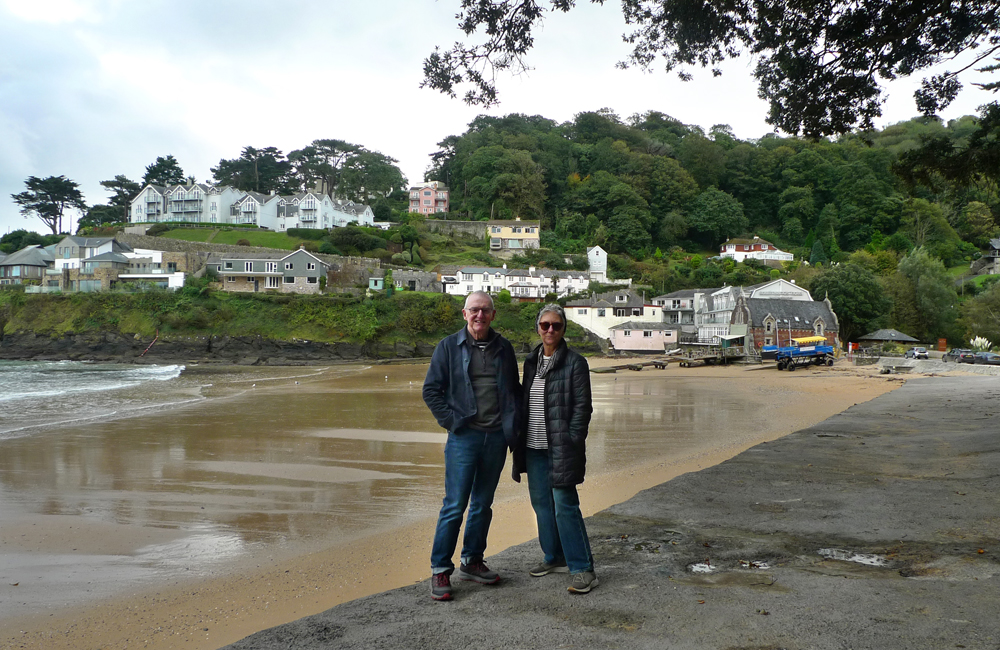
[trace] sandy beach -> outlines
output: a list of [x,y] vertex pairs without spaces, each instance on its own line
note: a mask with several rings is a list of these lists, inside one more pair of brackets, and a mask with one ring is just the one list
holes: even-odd
[[[0,648],[88,649],[165,648],[217,649],[260,630],[311,615],[360,597],[425,580],[428,575],[428,553],[435,520],[432,512],[420,512],[403,525],[304,552],[305,547],[277,548],[238,563],[221,565],[191,580],[176,576],[151,587],[98,600],[81,607],[0,620]],[[875,398],[901,385],[901,377],[879,375],[874,368],[856,369],[843,362],[832,368],[808,368],[792,373],[740,366],[655,370],[592,375],[595,386],[622,381],[637,386],[636,405],[645,403],[640,392],[659,382],[711,385],[719,393],[717,408],[726,410],[728,402],[757,405],[742,415],[746,426],[704,446],[694,445],[681,457],[652,457],[637,453],[628,461],[607,462],[603,471],[591,472],[580,491],[585,517],[626,500],[640,491],[726,460],[753,446],[815,424],[851,406]],[[82,522],[77,517],[39,517],[35,520],[21,520],[18,526],[0,528],[0,550],[45,549],[73,554],[96,548],[106,553],[110,543],[123,553],[154,541],[167,542],[177,531]],[[514,485],[505,472],[495,508],[488,555],[536,537],[526,487]],[[594,367],[621,362],[592,358]],[[9,595],[19,587],[7,583],[1,587]],[[598,450],[594,453],[608,455],[614,450]],[[627,389],[622,399],[631,399]]]

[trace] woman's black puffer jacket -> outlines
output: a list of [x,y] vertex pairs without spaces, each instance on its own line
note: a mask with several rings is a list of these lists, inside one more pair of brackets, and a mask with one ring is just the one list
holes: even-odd
[[[552,462],[550,479],[553,487],[566,487],[580,484],[584,481],[586,465],[585,447],[592,413],[592,402],[589,367],[585,359],[579,354],[571,350],[563,340],[554,354],[546,373],[545,398],[545,414],[549,451]],[[527,438],[528,412],[531,386],[535,378],[542,347],[540,343],[524,361],[522,386],[524,398],[523,416],[513,457],[513,479],[520,483],[520,474],[525,471],[525,453]]]

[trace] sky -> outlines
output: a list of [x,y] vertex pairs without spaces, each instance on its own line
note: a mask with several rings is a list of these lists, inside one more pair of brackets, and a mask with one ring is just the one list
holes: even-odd
[[[174,154],[186,174],[207,182],[220,159],[237,158],[244,147],[276,147],[286,154],[321,138],[342,139],[395,158],[410,183],[419,183],[440,140],[463,133],[476,115],[522,113],[565,122],[580,112],[609,107],[623,118],[653,109],[702,128],[728,123],[738,138],[757,138],[774,130],[765,121],[768,105],[758,98],[750,60],[729,61],[720,77],[694,69],[694,81],[682,82],[672,73],[615,69],[630,51],[620,38],[627,30],[617,2],[595,5],[581,0],[573,11],[546,19],[526,60],[534,69],[519,76],[499,76],[500,106],[486,110],[420,87],[423,60],[437,45],[445,49],[463,37],[454,18],[460,0],[28,0],[0,0],[0,235],[19,228],[48,233],[38,218],[25,219],[9,195],[23,191],[26,178],[64,175],[79,184],[88,204],[106,203],[109,194],[98,183],[120,174],[138,182],[156,157]],[[898,80],[891,83],[879,127],[916,116],[912,95],[920,78]],[[940,117],[949,119],[972,113],[994,95],[968,88]]]

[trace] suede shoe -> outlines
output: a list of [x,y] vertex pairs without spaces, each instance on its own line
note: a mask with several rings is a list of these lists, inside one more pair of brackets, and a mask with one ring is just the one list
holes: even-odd
[[573,574],[571,578],[571,583],[568,589],[569,592],[577,594],[585,594],[590,592],[592,588],[596,587],[600,583],[594,572],[580,572],[582,573]]
[[487,585],[497,584],[500,580],[500,577],[497,573],[490,570],[483,561],[479,561],[468,564],[461,564],[457,574],[458,578],[465,581],[471,581]]
[[431,587],[431,593],[432,599],[439,601],[451,600],[453,592],[450,582],[449,574],[445,572],[432,574]]
[[529,574],[534,577],[541,577],[553,573],[568,573],[569,571],[565,561],[557,562],[550,564],[543,561],[543,562],[530,570]]

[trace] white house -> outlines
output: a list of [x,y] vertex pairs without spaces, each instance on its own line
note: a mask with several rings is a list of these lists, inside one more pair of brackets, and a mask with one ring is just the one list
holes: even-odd
[[80,269],[84,260],[106,253],[122,253],[127,254],[133,250],[128,245],[120,243],[112,237],[98,237],[66,236],[56,244],[54,251],[55,260],[53,268],[60,273],[63,269]]
[[674,348],[678,340],[678,331],[670,328],[664,323],[628,321],[611,327],[609,341],[612,348],[617,351],[624,352],[649,353],[662,353]]
[[741,262],[749,258],[761,260],[793,261],[794,257],[791,253],[787,253],[778,249],[774,244],[755,236],[752,240],[742,239],[728,239],[721,247],[720,256],[732,258],[737,262]]
[[588,258],[591,280],[602,283],[607,283],[607,253],[599,246],[587,247],[587,254]]
[[663,324],[662,308],[656,305],[646,303],[644,297],[624,288],[623,290],[593,295],[586,299],[569,302],[565,307],[567,318],[604,339],[611,339],[611,328],[629,322],[654,325]]

